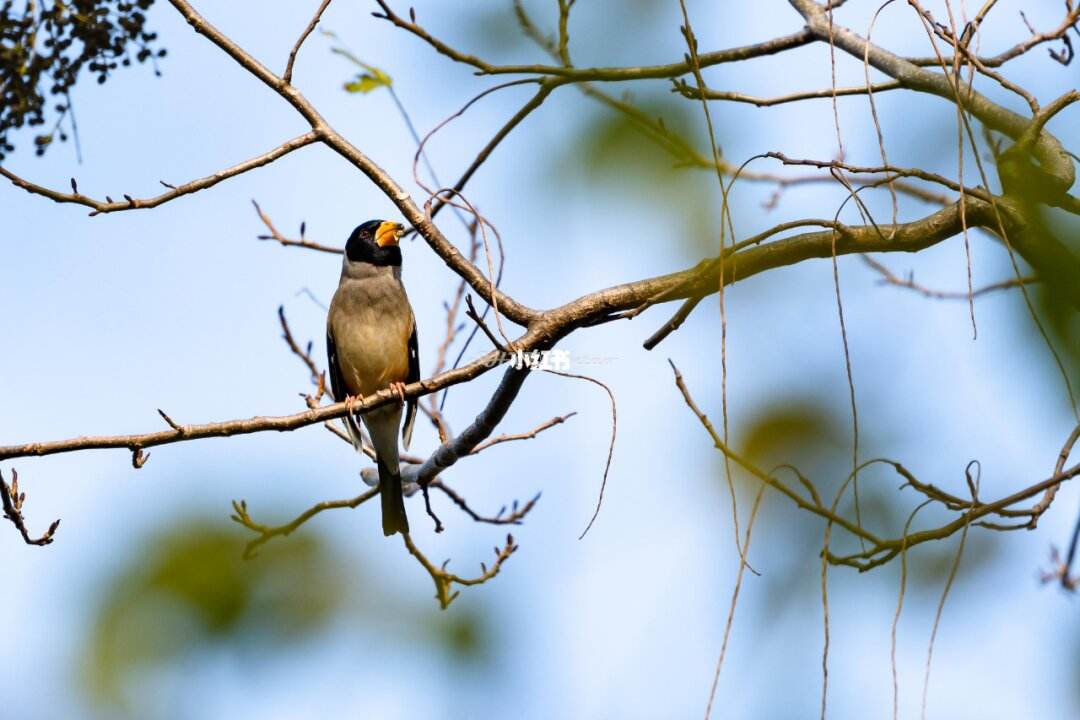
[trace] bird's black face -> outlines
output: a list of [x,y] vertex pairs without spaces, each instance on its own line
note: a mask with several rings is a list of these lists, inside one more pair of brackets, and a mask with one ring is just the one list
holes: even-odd
[[398,242],[404,231],[402,224],[381,220],[370,220],[355,228],[346,243],[346,254],[349,261],[370,263],[379,266],[401,266],[402,258]]

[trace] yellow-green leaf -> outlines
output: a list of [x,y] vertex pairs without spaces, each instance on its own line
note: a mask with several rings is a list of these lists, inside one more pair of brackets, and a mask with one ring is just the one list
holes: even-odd
[[367,93],[380,87],[390,87],[393,79],[384,71],[361,60],[345,48],[333,47],[331,52],[343,57],[364,70],[364,72],[357,75],[355,79],[344,84],[344,88],[348,93]]
[[389,87],[392,82],[390,77],[381,71],[373,68],[374,72],[370,73],[364,73],[357,75],[355,79],[344,84],[344,88],[347,92],[354,93],[367,93],[381,87]]

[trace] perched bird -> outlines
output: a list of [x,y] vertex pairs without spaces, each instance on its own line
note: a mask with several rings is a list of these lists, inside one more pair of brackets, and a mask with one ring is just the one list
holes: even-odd
[[[420,380],[416,322],[401,279],[402,254],[398,243],[404,231],[403,226],[395,222],[372,220],[357,227],[348,239],[338,288],[330,305],[327,321],[327,352],[332,392],[336,401],[350,402],[389,388],[399,394],[406,407],[402,437],[405,449],[410,443],[416,408],[415,399],[404,403],[404,384]],[[402,417],[402,404],[390,404],[359,414],[374,447],[379,477],[383,531],[386,536],[409,531],[400,472],[397,433]],[[346,429],[356,448],[361,450],[361,434],[356,415],[351,413],[344,418]]]

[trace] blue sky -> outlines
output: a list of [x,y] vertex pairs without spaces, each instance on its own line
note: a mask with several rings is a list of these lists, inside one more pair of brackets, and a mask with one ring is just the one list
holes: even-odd
[[[607,362],[577,369],[609,383],[619,401],[619,436],[603,509],[589,537],[577,540],[595,505],[610,429],[607,395],[593,386],[547,375],[530,378],[499,432],[517,432],[574,409],[579,415],[536,439],[470,457],[446,476],[480,508],[544,493],[529,521],[514,532],[522,547],[492,584],[466,590],[446,614],[431,599],[431,581],[396,542],[383,541],[372,507],[326,514],[305,530],[333,543],[352,599],[378,597],[382,590],[350,577],[350,567],[414,600],[433,624],[457,612],[477,612],[493,631],[489,670],[459,666],[355,600],[323,631],[274,655],[249,655],[228,645],[200,649],[140,680],[139,708],[159,717],[325,717],[694,717],[703,711],[737,566],[729,507],[714,449],[672,384],[666,358],[675,359],[706,413],[720,415],[719,316],[714,297],[655,352],[639,347],[674,307],[575,334],[562,346]],[[0,444],[162,428],[156,407],[183,423],[296,412],[307,375],[280,340],[275,309],[284,303],[295,333],[321,347],[325,315],[301,290],[327,302],[337,282],[338,258],[258,242],[253,197],[288,235],[305,220],[310,239],[338,245],[363,219],[395,216],[392,205],[336,154],[311,146],[274,164],[157,209],[96,217],[2,185],[0,412]],[[8,532],[0,544],[7,582],[0,599],[8,643],[20,657],[0,674],[0,695],[24,699],[20,719],[93,713],[76,679],[81,652],[108,584],[161,528],[190,516],[228,524],[229,500],[242,497],[267,521],[283,521],[316,501],[356,494],[360,461],[345,445],[317,427],[159,448],[137,473],[125,452],[94,452],[4,463],[19,470],[32,526],[63,518],[56,543],[44,549],[24,547]],[[978,302],[979,339],[973,343],[965,303],[940,304],[881,286],[856,258],[839,266],[866,453],[897,457],[924,478],[960,493],[967,461],[980,459],[986,496],[1001,495],[1046,476],[1073,422],[1060,383],[1017,295],[1001,294]],[[608,117],[603,109],[565,87],[509,138],[472,182],[468,195],[497,224],[508,246],[505,290],[532,307],[550,307],[596,288],[687,267],[717,247],[712,176],[684,169],[649,183],[618,181],[627,160],[574,152],[583,129]],[[150,16],[169,52],[160,80],[141,67],[75,96],[85,162],[63,145],[36,160],[25,136],[5,166],[39,183],[63,189],[74,175],[85,194],[146,196],[261,153],[306,129],[292,110],[159,3]],[[1036,531],[1003,536],[972,531],[972,570],[961,567],[935,647],[930,706],[933,715],[958,718],[1060,717],[1076,703],[1073,602],[1035,579],[1051,544],[1066,540],[1078,500],[1068,487]],[[719,693],[717,718],[807,717],[819,703],[822,630],[814,554],[822,529],[770,492],[749,555],[763,577],[746,577]],[[849,451],[847,393],[830,263],[813,261],[738,285],[727,294],[729,403],[735,444],[769,408],[808,404],[832,418],[843,442],[819,468],[842,469]],[[889,716],[889,636],[899,570],[895,563],[867,575],[832,570],[831,717]],[[490,84],[367,14],[375,3],[338,1],[323,20],[364,59],[386,70],[422,133]],[[352,70],[315,34],[296,63],[295,82],[337,128],[409,188],[414,147],[386,92],[350,96],[340,89]],[[682,56],[677,2],[579,3],[572,22],[578,64],[666,63]],[[781,110],[714,105],[724,156],[735,162],[766,149],[826,159],[836,153],[831,110],[827,101]],[[878,99],[897,163],[955,173],[954,110],[946,104],[892,93]],[[277,71],[317,3],[197,3],[212,22]],[[502,60],[540,59],[534,49],[502,40],[510,5],[418,3],[420,21],[448,41]],[[707,77],[714,87],[770,92],[828,86],[828,51],[813,46],[784,57],[714,69]],[[706,48],[741,44],[796,30],[800,18],[783,2],[719,9],[692,1],[695,30]],[[531,91],[512,88],[484,100],[435,138],[428,149],[447,183]],[[406,244],[405,281],[418,318],[425,368],[433,360],[454,278],[423,243]],[[915,717],[940,574],[914,579],[898,635],[903,717]],[[744,185],[733,194],[736,234],[747,235],[789,218],[832,215],[842,197],[833,189],[790,189],[772,212],[761,208],[771,189]],[[409,506],[420,545],[464,570],[486,559],[503,534],[442,507],[447,533],[431,534],[415,501]],[[920,255],[884,258],[896,272],[912,268],[927,286],[963,287],[964,248],[958,238]],[[1063,69],[1038,52],[1016,64],[1015,75],[1047,101],[1077,84],[1076,65]],[[840,105],[850,161],[875,164],[878,152],[864,99]],[[928,55],[925,39],[907,6],[888,9],[874,36],[899,51]],[[449,419],[458,430],[469,423],[497,381],[493,374],[450,394]],[[973,237],[976,284],[1009,276],[1007,257],[995,242]],[[984,48],[1002,48],[1018,38],[1017,3],[1004,1],[985,29]],[[888,487],[885,497],[914,506],[892,477],[877,472],[863,482]],[[854,2],[837,20],[864,30],[872,8]],[[1038,27],[1057,25],[1058,3],[1026,9]],[[1079,126],[1062,116],[1050,127],[1075,148]],[[418,422],[414,450],[434,448],[434,432]],[[861,66],[842,61],[840,84],[862,82]],[[740,512],[746,513],[755,487],[740,480]],[[706,148],[697,108],[690,108],[695,142]],[[633,88],[645,100],[667,92],[661,84]],[[466,238],[447,214],[441,225],[459,244]],[[688,243],[678,235],[704,225],[705,233]],[[550,27],[553,8],[530,4]]]

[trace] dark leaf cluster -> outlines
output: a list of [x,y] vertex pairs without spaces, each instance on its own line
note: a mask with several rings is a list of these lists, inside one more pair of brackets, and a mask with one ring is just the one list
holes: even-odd
[[[157,73],[156,61],[167,53],[156,46],[157,34],[148,31],[146,14],[155,0],[0,0],[0,161],[14,149],[11,138],[14,132],[24,127],[39,128],[34,140],[37,155],[42,155],[55,139],[67,140],[67,127],[73,127],[70,93],[85,70],[103,84],[117,68],[151,60]],[[49,113],[55,113],[52,129],[44,129]]]

